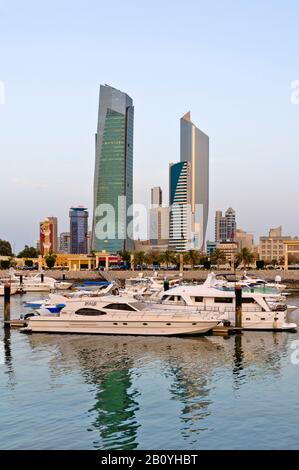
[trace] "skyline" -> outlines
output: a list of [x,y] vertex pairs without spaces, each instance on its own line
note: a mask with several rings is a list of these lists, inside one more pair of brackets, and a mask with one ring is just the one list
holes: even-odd
[[[231,2],[216,2],[212,5],[189,1],[183,6],[176,2],[159,5],[159,17],[155,14],[158,3],[154,2],[144,11],[137,2],[117,3],[114,21],[117,27],[113,38],[109,36],[110,22],[97,24],[99,18],[108,17],[109,7],[102,2],[89,1],[90,8],[82,8],[82,3],[65,1],[62,6],[56,1],[46,8],[35,1],[22,2],[16,1],[13,6],[4,1],[0,16],[1,36],[2,41],[0,79],[5,88],[5,103],[0,105],[0,152],[2,165],[9,163],[10,171],[1,185],[1,196],[9,195],[9,203],[0,207],[1,238],[10,240],[18,252],[26,243],[33,244],[37,238],[39,222],[50,214],[59,218],[59,232],[67,231],[69,207],[83,203],[92,214],[92,187],[94,164],[94,149],[99,83],[106,83],[125,91],[134,99],[135,111],[134,201],[150,205],[150,187],[160,186],[167,195],[169,162],[179,161],[179,118],[190,108],[193,120],[210,138],[210,206],[207,239],[213,239],[215,209],[232,206],[237,211],[239,227],[258,236],[268,233],[269,228],[282,225],[286,235],[299,235],[299,224],[294,217],[299,190],[296,181],[299,143],[298,128],[299,107],[291,103],[292,83],[299,75],[296,46],[298,37],[296,21],[299,7],[294,1],[280,6],[277,2],[253,2],[249,5],[235,5]],[[99,54],[101,61],[93,60]],[[70,5],[73,13],[69,19]],[[156,167],[163,169],[157,174]]]

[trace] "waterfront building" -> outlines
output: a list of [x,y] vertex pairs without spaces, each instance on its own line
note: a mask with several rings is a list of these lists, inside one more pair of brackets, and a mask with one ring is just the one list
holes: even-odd
[[208,220],[209,202],[209,137],[198,128],[195,125],[191,120],[190,111],[180,119],[180,162],[189,162],[191,166],[190,193],[191,193],[191,214],[192,248],[203,250]]
[[246,248],[251,251],[253,251],[254,245],[254,239],[253,235],[248,233],[241,229],[236,229],[235,234],[235,241],[237,242],[239,251],[240,251],[244,248]]
[[221,210],[217,210],[215,214],[215,240],[217,243],[224,242],[231,242],[235,241],[236,229],[236,212],[231,207],[226,210],[224,217]]
[[86,207],[80,206],[71,208],[69,213],[70,219],[70,253],[75,254],[86,254],[88,251],[88,212]]
[[206,253],[208,257],[212,256],[215,251],[217,247],[217,243],[215,242],[207,241],[206,246]]
[[62,232],[59,237],[59,252],[62,253],[70,253],[70,232]]
[[101,85],[100,90],[98,121],[96,137],[96,149],[94,183],[94,199],[92,241],[92,249],[96,251],[104,250],[113,253],[126,249],[130,251],[133,247],[133,233],[128,233],[128,229],[132,231],[132,214],[128,214],[128,209],[133,205],[133,137],[134,113],[133,100],[126,94],[107,85]]
[[49,217],[40,222],[40,252],[43,256],[49,254],[50,252],[55,253],[58,251],[58,244],[57,246],[58,238],[58,221],[56,217]]
[[162,246],[162,249],[167,247],[169,242],[169,207],[162,207],[162,191],[160,187],[156,187],[151,189],[151,206],[149,211],[149,215],[150,241],[152,246],[158,249]]
[[280,262],[284,255],[284,241],[292,240],[292,237],[288,236],[282,236],[282,228],[280,225],[279,227],[270,229],[268,236],[264,236],[260,237],[259,250],[258,248],[259,256],[260,260],[264,260],[265,262],[272,263],[272,261]]
[[225,242],[221,242],[217,243],[216,248],[224,252],[226,259],[227,262],[234,263],[238,252],[238,245],[236,242],[232,242],[229,241]]
[[170,206],[169,229],[169,249],[176,251],[185,251],[190,249],[191,243],[191,210],[191,163],[187,161],[171,164],[170,163],[169,172],[169,200]]

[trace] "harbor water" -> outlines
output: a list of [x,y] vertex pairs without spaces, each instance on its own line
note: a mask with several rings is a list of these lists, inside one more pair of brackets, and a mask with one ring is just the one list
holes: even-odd
[[[17,330],[0,330],[0,449],[7,449],[258,449],[299,449],[299,362],[299,333],[248,332],[227,338],[212,336],[182,338],[40,334],[26,335]],[[23,300],[40,299],[41,294],[23,296],[13,296],[11,300],[12,317],[16,318],[24,311]],[[299,309],[289,316],[292,321],[299,323]],[[288,297],[288,302],[299,306],[299,296]],[[3,296],[0,300],[1,328],[3,325]]]

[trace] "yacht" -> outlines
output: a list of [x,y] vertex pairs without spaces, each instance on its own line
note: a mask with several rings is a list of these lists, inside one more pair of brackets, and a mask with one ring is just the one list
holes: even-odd
[[[211,283],[204,283],[203,285],[179,286],[168,290],[161,294],[161,303],[172,308],[176,305],[181,308],[184,307],[190,311],[196,310],[199,317],[208,313],[213,314],[215,318],[221,321],[228,321],[231,325],[235,326],[235,293],[234,289],[211,285]],[[297,330],[297,323],[288,323],[287,316],[288,311],[286,303],[282,300],[280,294],[275,295],[272,293],[270,302],[267,294],[260,292],[246,292],[242,291],[242,328],[246,330]]]
[[22,283],[20,283],[20,278],[13,273],[10,278],[12,284],[21,286],[28,292],[49,292],[52,290],[66,290],[71,289],[72,283],[64,281],[56,281],[53,277],[44,276],[42,280],[42,273],[38,273],[34,276],[24,277],[22,279]]
[[118,302],[112,301],[111,303],[108,295],[104,306],[103,299],[99,300],[81,300],[82,305],[77,308],[73,303],[69,309],[67,305],[57,316],[43,315],[32,316],[27,319],[27,326],[21,329],[22,332],[74,333],[97,334],[163,336],[192,335],[197,335],[204,334],[216,327],[219,321],[208,316],[205,318],[201,317],[195,312],[190,312],[185,309],[181,311],[177,308],[173,309],[166,308],[163,312],[163,307],[158,311],[149,303],[132,300],[126,301],[125,298],[120,297]]

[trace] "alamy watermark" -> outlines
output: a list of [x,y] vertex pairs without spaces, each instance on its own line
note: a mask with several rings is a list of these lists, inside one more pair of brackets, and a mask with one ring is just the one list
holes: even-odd
[[290,360],[293,365],[298,365],[299,363],[299,340],[295,340],[291,342],[290,348],[294,351],[291,353]]
[[291,83],[291,88],[293,91],[292,90],[290,101],[291,99],[291,104],[295,104],[295,105],[299,104],[299,80],[293,80]]
[[127,205],[125,196],[118,197],[117,205],[105,204],[99,204],[95,211],[95,237],[99,240],[123,240],[128,239],[132,240],[141,239],[162,239],[160,240],[173,239],[180,240],[185,239],[189,249],[197,248],[202,246],[203,236],[203,204],[173,204],[169,209],[164,207],[154,206],[149,210],[146,206],[139,204]]

